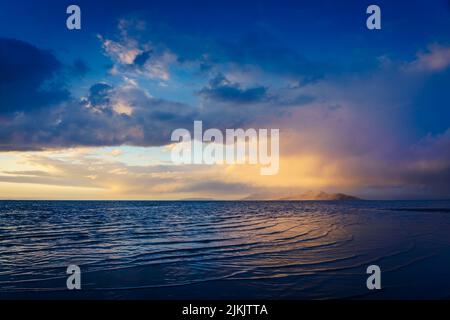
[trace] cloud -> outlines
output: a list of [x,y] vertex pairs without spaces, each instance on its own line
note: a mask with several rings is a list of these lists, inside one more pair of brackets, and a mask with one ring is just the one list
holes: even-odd
[[267,72],[279,75],[282,74],[288,77],[292,77],[296,78],[305,84],[321,79],[327,73],[332,73],[335,68],[327,63],[321,63],[310,60],[300,54],[295,50],[286,45],[277,37],[263,29],[246,35],[234,42],[221,43],[223,55],[222,58],[226,63],[230,61],[241,66],[250,65],[256,65]]
[[[6,104],[3,111],[11,111],[8,117],[0,118],[2,125],[0,129],[0,150],[37,150],[83,146],[113,146],[124,145],[147,146],[159,146],[169,144],[171,132],[178,128],[191,128],[194,120],[201,119],[215,127],[224,128],[249,124],[254,117],[250,110],[242,110],[240,116],[228,111],[224,113],[220,106],[212,104],[207,109],[153,97],[148,91],[140,87],[137,82],[127,77],[121,82],[114,85],[104,82],[94,83],[89,89],[85,97],[77,98],[66,94],[61,95],[59,91],[39,91],[32,85],[43,83],[61,68],[61,64],[52,55],[48,55],[30,45],[8,41],[2,44],[7,47],[2,53],[5,57],[4,61],[12,62],[13,57],[8,54],[13,54],[17,46],[35,52],[39,56],[31,65],[37,65],[28,72],[26,60],[21,59],[15,62],[20,73],[14,75],[14,82],[17,87],[12,93],[6,93],[2,98],[14,103]],[[223,79],[212,83],[211,90],[217,90],[215,97],[223,95],[223,99],[231,99],[236,102],[247,103],[265,99],[266,92],[265,88],[254,88],[244,89]],[[4,62],[1,67],[7,72],[1,77],[2,85],[14,74]],[[27,108],[21,108],[18,104],[19,100]],[[48,100],[40,98],[50,96]],[[29,89],[28,93],[23,91]]]
[[116,86],[104,83],[97,83],[91,86],[88,96],[80,99],[72,98],[50,108],[42,108],[14,115],[4,119],[0,131],[0,150],[39,150],[51,148],[65,148],[79,146],[112,146],[125,145],[148,146],[159,146],[171,143],[170,137],[173,130],[177,128],[192,128],[193,121],[198,118],[198,108],[176,102],[155,98],[134,83],[128,81]]
[[121,19],[118,26],[118,34],[107,37],[100,35],[100,39],[105,52],[114,62],[113,72],[132,72],[146,75],[151,78],[166,81],[172,78],[175,69],[191,71],[195,68],[198,73],[208,75],[221,73],[226,75],[228,68],[241,68],[254,67],[269,76],[281,76],[295,80],[302,84],[306,84],[321,79],[327,74],[339,72],[338,67],[328,62],[316,61],[307,58],[295,50],[291,44],[285,42],[278,36],[264,27],[257,27],[243,33],[241,37],[234,40],[225,40],[220,37],[209,37],[172,28],[155,17],[147,18],[143,17],[129,16],[125,19]]
[[352,174],[359,177],[360,181],[364,183],[368,189],[375,188],[379,198],[383,191],[386,198],[393,198],[397,197],[421,199],[444,199],[450,197],[450,128],[443,133],[435,135],[428,135],[419,141],[408,146],[402,146],[402,153],[398,154],[394,157],[384,157],[377,160],[369,157],[365,163],[356,163],[357,170],[353,170]]
[[119,23],[119,27],[120,33],[117,40],[108,39],[103,37],[102,35],[98,35],[105,53],[113,62],[114,64],[111,70],[112,74],[124,74],[142,76],[157,80],[166,81],[170,80],[170,74],[169,67],[177,62],[177,57],[169,50],[165,47],[160,45],[155,45],[149,40],[145,42],[140,42],[130,34],[137,30],[142,33],[144,26],[138,21],[122,19]]
[[442,71],[446,69],[450,66],[450,46],[444,46],[435,44],[430,46],[429,46],[428,50],[423,52],[419,52],[416,59],[407,65],[406,69],[410,71],[437,72]]
[[125,153],[121,150],[119,149],[115,149],[113,150],[107,154],[113,157],[117,157],[122,155]]
[[102,190],[102,197],[117,199],[177,199],[195,197],[201,194],[208,197],[223,199],[242,198],[249,192],[256,192],[259,188],[254,188],[246,183],[233,183],[224,179],[224,172],[220,168],[208,166],[180,166],[159,164],[155,165],[132,165],[119,162],[114,158],[107,158],[99,157],[88,151],[87,153],[75,154],[68,152],[42,152],[30,154],[16,153],[17,161],[24,162],[29,166],[44,169],[38,170],[10,170],[0,171],[0,183],[29,184],[40,186],[76,187],[87,196],[93,190]]
[[208,86],[199,91],[199,94],[203,97],[207,99],[215,100],[221,102],[235,103],[242,104],[249,104],[258,102],[262,102],[266,101],[270,99],[266,87],[259,86],[257,87],[243,88],[237,83],[233,83],[229,81],[226,77],[220,74],[210,81]]
[[17,40],[0,38],[0,114],[7,114],[20,111],[29,111],[58,104],[69,97],[69,92],[64,88],[64,84],[58,77],[62,69],[61,63],[49,52],[41,50],[27,43]]
[[[132,27],[121,21],[118,36],[111,39],[100,37],[104,52],[114,63],[111,74],[88,87],[83,97],[72,97],[66,92],[58,74],[64,67],[52,54],[21,42],[6,40],[0,43],[5,49],[0,52],[4,59],[0,60],[2,100],[9,99],[9,105],[2,102],[4,117],[0,117],[0,150],[37,150],[86,146],[163,146],[170,143],[170,133],[177,128],[192,128],[193,120],[202,120],[205,128],[281,128],[281,157],[280,175],[268,181],[237,169],[226,171],[233,179],[223,176],[219,178],[200,169],[196,171],[197,177],[187,167],[178,171],[186,181],[180,182],[175,173],[178,169],[170,168],[168,177],[149,169],[126,167],[116,165],[109,167],[115,176],[103,175],[101,180],[93,179],[98,173],[83,171],[82,185],[97,187],[116,185],[123,179],[120,189],[126,194],[151,192],[206,193],[223,192],[238,194],[250,190],[259,192],[263,185],[272,188],[302,187],[335,188],[340,186],[370,190],[378,187],[405,189],[408,193],[447,194],[450,188],[448,176],[450,160],[447,129],[450,124],[443,116],[438,129],[435,118],[427,128],[422,121],[431,113],[439,117],[446,106],[441,104],[447,96],[443,75],[450,65],[449,49],[444,46],[432,46],[426,51],[418,53],[415,61],[393,61],[386,58],[377,70],[343,73],[325,72],[324,64],[312,63],[272,37],[267,38],[251,35],[231,44],[204,39],[204,46],[194,39],[186,53],[171,42],[166,43],[160,38],[153,38],[144,26]],[[433,73],[434,89],[440,92],[439,99],[426,99],[426,110],[412,110],[417,107],[417,98],[423,90],[436,97],[435,91],[424,90],[430,83],[428,73]],[[59,183],[57,178],[16,172],[16,181]],[[189,103],[170,101],[168,91],[180,101],[179,94],[188,91],[193,96]],[[167,82],[168,88],[164,94],[149,83],[148,79]],[[27,60],[18,58],[31,53],[34,57],[31,68],[26,68]],[[155,189],[139,191],[149,181],[155,181]],[[70,171],[69,165],[53,163],[54,167]],[[17,65],[19,72],[15,75],[9,65]],[[88,163],[100,172],[100,164]],[[11,175],[5,174],[3,180],[12,181]],[[60,179],[72,179],[74,173]],[[424,131],[432,133],[424,138]]]
[[150,59],[153,52],[152,50],[147,50],[149,51],[144,51],[135,57],[133,64],[137,66],[143,67],[149,60]]
[[95,108],[98,108],[102,109],[106,107],[110,104],[110,96],[112,92],[113,87],[105,83],[97,83],[93,85],[92,85],[89,90],[89,95],[86,101],[90,104],[89,105]]

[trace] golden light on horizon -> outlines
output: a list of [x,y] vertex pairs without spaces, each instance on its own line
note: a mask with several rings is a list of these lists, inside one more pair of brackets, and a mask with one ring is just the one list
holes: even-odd
[[[166,166],[164,170],[159,170],[158,165],[135,166],[119,159],[126,154],[120,147],[106,153],[100,148],[75,148],[64,150],[36,152],[19,152],[4,154],[0,157],[0,164],[3,169],[0,178],[2,198],[87,198],[113,199],[146,198],[217,197],[225,199],[245,197],[241,191],[219,189],[222,191],[208,190],[190,191],[188,186],[212,181],[226,185],[239,184],[250,186],[248,190],[265,188],[275,192],[288,189],[299,190],[311,189],[316,190],[329,187],[352,186],[352,180],[343,175],[338,161],[328,162],[319,155],[309,154],[285,156],[280,158],[280,168],[278,174],[271,176],[260,175],[260,165],[218,165],[198,166],[194,165]],[[167,147],[162,147],[163,152],[168,152]]]

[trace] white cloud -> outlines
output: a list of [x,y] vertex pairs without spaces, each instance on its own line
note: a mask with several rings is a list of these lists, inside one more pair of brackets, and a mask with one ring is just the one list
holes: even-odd
[[139,24],[134,24],[126,20],[119,21],[119,40],[114,40],[108,39],[98,34],[98,39],[102,42],[102,47],[105,53],[114,63],[111,69],[111,74],[116,75],[120,74],[125,75],[129,74],[164,81],[168,81],[170,78],[169,66],[177,62],[177,56],[166,48],[161,47],[157,47],[150,42],[141,43],[130,35],[130,28],[136,27],[139,31],[142,27],[138,28]]
[[412,71],[417,71],[436,72],[444,70],[450,66],[450,46],[447,47],[436,44],[429,46],[428,50],[424,52],[419,52],[417,55],[417,59],[407,65],[407,70]]

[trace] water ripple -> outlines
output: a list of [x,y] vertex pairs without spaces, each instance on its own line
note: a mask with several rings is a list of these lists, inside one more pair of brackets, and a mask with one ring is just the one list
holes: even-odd
[[[65,268],[70,264],[78,264],[82,269],[84,298],[97,297],[109,297],[120,291],[120,298],[165,297],[209,298],[214,297],[277,298],[367,297],[360,282],[353,279],[365,278],[365,266],[377,263],[389,275],[427,267],[428,260],[447,259],[450,237],[447,231],[450,224],[449,203],[367,202],[345,203],[301,202],[102,202],[0,201],[0,295],[8,297],[32,297],[38,292],[51,297],[65,297]],[[391,290],[401,291],[402,286],[393,285]],[[90,292],[105,292],[100,295],[90,296]],[[446,286],[442,296],[449,296]]]

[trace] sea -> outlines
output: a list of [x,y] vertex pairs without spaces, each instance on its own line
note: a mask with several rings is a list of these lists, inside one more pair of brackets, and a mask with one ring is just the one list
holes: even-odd
[[[450,299],[450,201],[179,201],[0,201],[0,299],[150,299],[154,300],[183,299],[308,299]],[[379,266],[381,288],[370,290],[367,285],[368,266]],[[69,265],[79,266],[80,289],[68,290]]]

